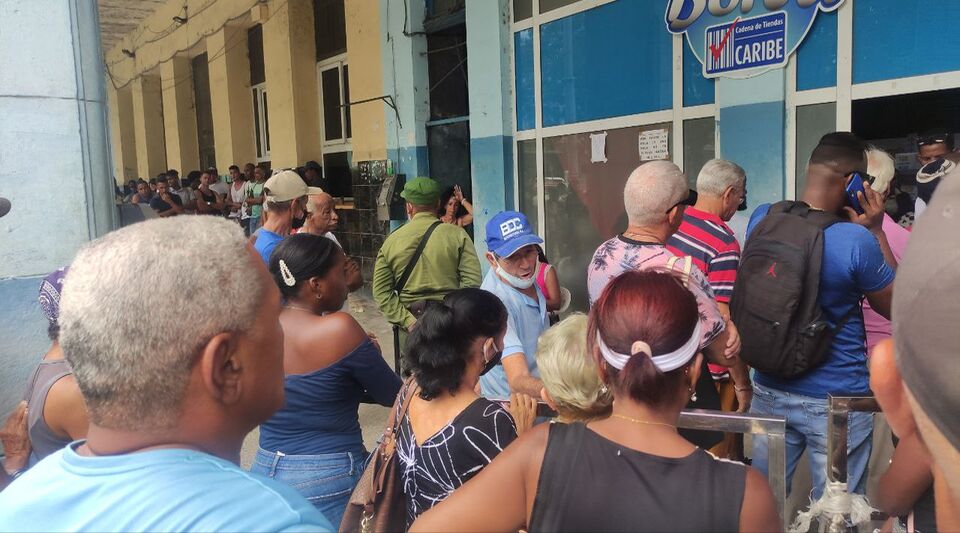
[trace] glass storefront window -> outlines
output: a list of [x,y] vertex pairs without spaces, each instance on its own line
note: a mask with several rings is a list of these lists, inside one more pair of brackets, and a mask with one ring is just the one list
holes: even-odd
[[529,222],[533,225],[535,233],[540,234],[539,222],[539,200],[537,192],[536,140],[524,140],[517,143],[517,157],[519,188],[519,210],[527,216]]
[[836,103],[831,102],[797,107],[796,114],[796,198],[800,200],[806,183],[806,166],[811,154],[822,136],[836,130]]
[[700,119],[693,119],[684,121],[683,140],[683,167],[688,179],[691,188],[695,189],[697,176],[705,163],[714,158],[716,153],[715,142],[715,121],[714,116]]
[[543,139],[544,160],[545,232],[547,257],[557,270],[561,285],[568,288],[572,296],[571,310],[587,311],[588,303],[585,273],[594,252],[600,244],[626,228],[627,222],[622,193],[627,177],[641,163],[638,148],[638,136],[643,131],[661,129],[670,130],[670,123],[606,130],[606,163],[591,163],[590,132]]
[[532,0],[513,0],[513,16],[514,22],[519,22],[531,18],[533,13]]

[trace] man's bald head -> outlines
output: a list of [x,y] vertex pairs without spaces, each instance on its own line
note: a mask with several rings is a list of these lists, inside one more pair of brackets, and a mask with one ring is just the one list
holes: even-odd
[[335,208],[336,202],[333,196],[323,191],[322,193],[310,195],[307,202],[307,219],[304,228],[306,232],[321,235],[336,229],[338,222],[338,216]]

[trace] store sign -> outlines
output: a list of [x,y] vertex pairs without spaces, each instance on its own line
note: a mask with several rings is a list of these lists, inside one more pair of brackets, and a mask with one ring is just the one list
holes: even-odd
[[666,13],[666,22],[669,32],[676,34],[685,34],[692,50],[703,66],[704,76],[708,78],[724,77],[747,78],[785,65],[790,55],[795,52],[811,28],[819,11],[835,11],[845,0],[669,0]]

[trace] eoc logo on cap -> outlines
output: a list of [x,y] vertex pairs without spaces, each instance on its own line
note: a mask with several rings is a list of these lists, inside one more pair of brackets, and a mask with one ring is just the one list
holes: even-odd
[[831,12],[839,8],[845,0],[668,0],[665,17],[668,30],[675,34],[686,34],[691,49],[703,66],[704,77],[748,78],[785,65],[789,57],[799,46],[809,31],[819,11]]
[[500,224],[500,230],[503,239],[509,239],[514,235],[520,233],[525,229],[520,218],[513,218]]

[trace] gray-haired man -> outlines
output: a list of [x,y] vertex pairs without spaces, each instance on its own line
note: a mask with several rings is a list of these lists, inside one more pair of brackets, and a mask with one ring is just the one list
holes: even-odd
[[[279,293],[261,260],[247,244],[237,225],[214,217],[177,217],[134,224],[84,246],[70,267],[61,302],[61,346],[72,367],[90,416],[88,436],[41,461],[0,494],[0,530],[75,531],[282,531],[331,530],[325,518],[291,487],[244,471],[237,464],[244,436],[283,404],[283,337],[279,322]],[[155,294],[190,294],[189,298],[158,298]],[[154,281],[148,288],[138,282],[145,277]],[[150,328],[141,327],[146,316],[153,321]],[[180,245],[185,238],[194,246]]]

